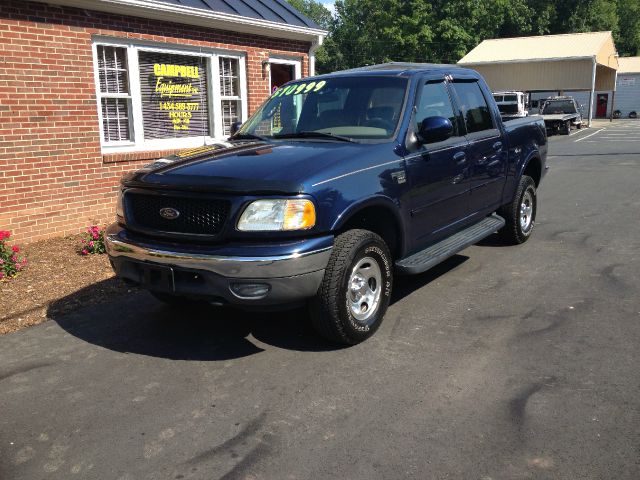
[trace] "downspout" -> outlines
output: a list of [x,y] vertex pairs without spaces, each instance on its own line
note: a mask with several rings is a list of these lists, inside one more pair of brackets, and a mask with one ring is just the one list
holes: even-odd
[[309,56],[309,76],[315,76],[315,53],[318,48],[322,45],[324,37],[320,35],[315,39],[313,40],[308,54]]
[[595,91],[596,77],[596,68],[597,70],[596,58],[597,57],[593,56],[592,61],[593,61],[592,76],[592,80],[590,94],[589,108],[588,127],[591,127],[592,123],[593,113],[593,103]]

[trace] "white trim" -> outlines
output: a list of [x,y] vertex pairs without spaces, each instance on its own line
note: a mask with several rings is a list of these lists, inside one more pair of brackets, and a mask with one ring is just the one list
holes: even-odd
[[[267,60],[269,64],[277,64],[290,65],[294,66],[294,78],[291,80],[299,80],[302,76],[301,72],[302,70],[301,65],[302,65],[301,61],[299,57],[289,57],[281,55],[271,55]],[[269,67],[269,77],[268,79],[269,95],[272,95],[271,88],[272,81],[271,76],[271,70]]]
[[290,25],[282,23],[201,9],[182,5],[174,5],[156,0],[48,0],[47,3],[69,6],[77,8],[95,10],[166,21],[183,24],[188,24],[212,28],[272,37],[311,41],[313,37],[326,36],[328,32],[320,29]]

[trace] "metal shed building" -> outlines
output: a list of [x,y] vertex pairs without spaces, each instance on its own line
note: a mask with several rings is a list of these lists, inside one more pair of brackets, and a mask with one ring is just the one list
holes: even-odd
[[[525,37],[485,40],[463,57],[458,63],[463,66],[475,69],[484,76],[492,90],[545,91],[590,91],[589,105],[593,105],[593,96],[595,91],[615,90],[618,65],[617,53],[611,32],[599,32]],[[589,124],[593,116],[593,109],[589,107]]]
[[615,108],[621,112],[621,117],[624,118],[628,117],[629,113],[634,111],[640,116],[640,57],[621,57],[619,60],[619,65],[617,84],[617,90],[615,104]]

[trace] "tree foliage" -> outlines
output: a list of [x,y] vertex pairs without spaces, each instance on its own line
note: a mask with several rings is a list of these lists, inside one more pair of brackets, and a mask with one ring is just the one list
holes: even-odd
[[317,53],[317,68],[319,73],[390,61],[454,63],[484,39],[492,38],[612,30],[619,53],[623,56],[640,54],[640,0],[375,0],[336,0],[334,16],[317,0],[287,0],[293,5],[330,32],[323,46]]

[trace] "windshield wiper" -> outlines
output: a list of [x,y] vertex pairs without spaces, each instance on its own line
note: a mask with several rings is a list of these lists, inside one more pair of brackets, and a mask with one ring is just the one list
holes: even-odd
[[357,143],[352,139],[348,137],[333,134],[324,132],[310,131],[302,131],[300,132],[290,133],[275,135],[274,134],[273,138],[281,139],[300,138],[324,138],[331,139],[344,142]]
[[260,140],[268,143],[268,139],[266,137],[254,134],[248,133],[237,133],[229,138],[229,140],[255,139]]

